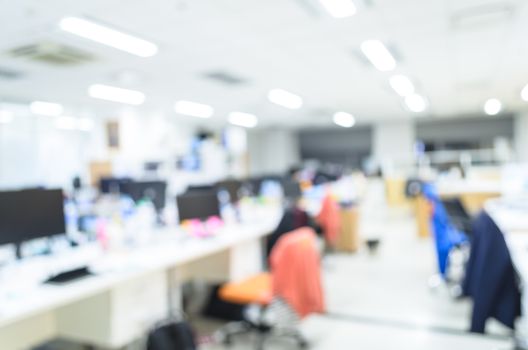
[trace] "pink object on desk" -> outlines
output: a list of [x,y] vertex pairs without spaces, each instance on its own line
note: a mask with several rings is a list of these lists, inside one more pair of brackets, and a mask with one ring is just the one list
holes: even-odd
[[207,231],[212,232],[210,233],[215,233],[221,228],[224,226],[224,223],[222,219],[221,218],[217,216],[209,217],[205,224],[206,226]]

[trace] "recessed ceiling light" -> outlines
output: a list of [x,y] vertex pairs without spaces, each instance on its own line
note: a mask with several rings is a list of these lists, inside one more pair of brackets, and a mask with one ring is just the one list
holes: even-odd
[[333,119],[334,123],[339,126],[347,128],[353,127],[355,125],[356,121],[354,116],[348,113],[344,112],[338,112],[334,114]]
[[492,98],[486,101],[484,105],[484,112],[488,115],[497,115],[502,109],[502,104],[498,99]]
[[142,92],[115,87],[106,85],[98,84],[94,84],[89,87],[88,93],[91,97],[105,100],[109,101],[116,102],[133,105],[139,105],[143,104],[145,100],[145,96]]
[[13,120],[14,116],[14,113],[10,111],[4,110],[0,110],[0,124],[5,124],[9,123]]
[[422,112],[426,110],[428,104],[425,98],[418,94],[411,94],[405,98],[405,103],[409,110],[413,112],[418,113]]
[[523,100],[528,102],[528,85],[527,85],[522,89],[521,93],[521,97]]
[[394,90],[397,94],[403,97],[409,96],[415,92],[415,89],[413,84],[409,78],[403,75],[395,75],[391,77],[389,81],[390,85]]
[[174,109],[177,113],[195,117],[202,118],[209,118],[213,115],[214,111],[212,107],[208,105],[190,101],[181,100],[176,102],[174,106]]
[[62,105],[56,103],[41,101],[35,101],[30,104],[30,111],[35,114],[43,115],[48,116],[57,116],[63,113],[63,109]]
[[273,89],[268,92],[268,97],[269,101],[276,104],[289,109],[298,109],[302,106],[303,102],[302,98],[295,94],[285,90],[281,89]]
[[377,40],[366,40],[361,45],[361,50],[363,53],[376,68],[381,71],[389,71],[393,70],[396,66],[396,62],[394,58],[390,52],[381,41]]
[[258,120],[256,116],[252,114],[241,112],[231,112],[228,117],[228,120],[231,124],[247,128],[251,128],[255,127],[258,123]]
[[325,9],[334,17],[339,18],[343,18],[353,16],[356,12],[356,8],[353,2],[349,0],[320,0],[320,2]]
[[158,51],[158,47],[153,43],[96,23],[88,20],[76,17],[66,17],[59,22],[59,26],[62,30],[76,35],[114,48],[142,57],[150,57],[155,55]]

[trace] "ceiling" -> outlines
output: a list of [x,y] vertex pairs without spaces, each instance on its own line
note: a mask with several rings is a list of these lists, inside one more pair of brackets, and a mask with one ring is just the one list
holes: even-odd
[[[82,2],[67,0],[0,0],[0,99],[15,101],[45,100],[63,103],[69,113],[94,113],[109,117],[119,113],[123,107],[116,103],[97,101],[87,96],[87,87],[95,82],[144,91],[148,100],[137,111],[146,115],[157,113],[176,120],[188,121],[194,118],[177,115],[172,109],[174,102],[181,99],[205,103],[215,107],[215,115],[208,121],[196,120],[209,125],[224,125],[230,111],[239,111],[257,114],[261,126],[290,126],[331,125],[332,114],[338,110],[354,114],[360,123],[413,117],[402,105],[402,99],[389,87],[388,78],[395,73],[405,74],[414,80],[420,93],[427,97],[431,106],[423,117],[437,117],[480,114],[485,100],[492,97],[499,98],[507,111],[519,111],[528,107],[520,97],[520,91],[528,82],[528,7],[524,1],[442,0],[354,0],[359,12],[350,18],[338,19],[329,16],[316,0],[96,0]],[[56,23],[66,15],[89,18],[154,42],[159,46],[159,54],[150,58],[140,58],[60,31]],[[58,43],[79,49],[93,56],[93,60],[73,66],[56,66],[13,56],[8,53],[14,48],[44,41]],[[398,60],[396,71],[388,73],[379,72],[360,55],[359,46],[365,39],[379,39],[392,49]],[[270,88],[282,88],[302,96],[305,103],[301,109],[293,111],[271,104],[265,96]],[[17,78],[1,76],[2,69],[21,74]],[[240,82],[225,83],[225,75]]]

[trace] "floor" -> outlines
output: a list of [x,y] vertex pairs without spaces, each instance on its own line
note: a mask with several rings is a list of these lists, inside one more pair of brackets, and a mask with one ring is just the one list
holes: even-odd
[[[466,332],[471,306],[468,301],[456,301],[450,296],[445,287],[429,288],[428,280],[435,272],[435,256],[432,243],[429,239],[419,239],[416,234],[413,217],[408,210],[395,210],[386,217],[382,232],[378,232],[381,244],[376,254],[370,254],[365,248],[355,254],[332,254],[324,259],[323,270],[328,313],[322,316],[313,316],[303,321],[301,329],[309,341],[313,350],[337,350],[341,349],[378,350],[390,348],[412,350],[440,350],[451,349],[478,350],[499,350],[512,348],[508,331],[496,323],[490,322],[488,329],[491,335],[485,336],[470,335]],[[266,350],[296,349],[295,343],[284,339],[271,339],[266,344]],[[252,349],[255,339],[240,336],[229,350]],[[209,320],[202,320],[196,324],[202,334],[211,333],[222,324]],[[212,343],[201,346],[200,350],[221,350],[226,348]]]
[[[384,226],[386,232],[379,232],[381,244],[376,254],[370,254],[365,248],[355,254],[332,254],[324,259],[324,280],[328,311],[327,315],[311,317],[304,321],[301,328],[314,350],[336,350],[343,349],[378,350],[392,348],[443,350],[448,349],[480,350],[512,349],[508,330],[497,323],[490,322],[488,328],[489,336],[471,335],[467,333],[471,304],[467,301],[454,300],[443,285],[432,289],[428,282],[436,270],[434,249],[431,240],[417,238],[413,217],[408,210],[397,210],[390,213]],[[266,345],[266,350],[296,349],[295,344],[283,339],[272,339]],[[241,337],[231,349],[250,349],[255,339]],[[225,348],[218,345],[207,345],[202,350],[219,350]]]

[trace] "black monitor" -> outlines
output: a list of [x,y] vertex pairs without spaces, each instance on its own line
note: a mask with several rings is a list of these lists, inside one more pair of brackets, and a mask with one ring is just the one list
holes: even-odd
[[177,196],[177,203],[180,221],[192,219],[206,219],[213,216],[220,216],[220,208],[218,198],[216,191],[206,190],[202,191],[195,191],[183,194],[184,195]]
[[205,191],[216,191],[216,189],[214,185],[192,185],[187,187],[186,193],[188,193],[200,191],[200,192]]
[[122,185],[133,181],[132,180],[131,178],[123,177],[120,178],[116,177],[102,177],[99,182],[99,186],[100,192],[105,194],[112,193],[120,193]]
[[0,244],[20,243],[26,241],[66,233],[64,209],[64,200],[63,191],[59,189],[46,190],[42,189],[32,189],[30,190],[6,191],[0,192]]
[[130,182],[122,183],[120,186],[120,192],[131,197],[135,202],[137,202],[143,199],[147,199],[151,201],[158,212],[159,212],[165,207],[167,183],[163,181],[132,181]]
[[230,180],[226,180],[218,182],[216,185],[217,190],[219,191],[223,190],[228,192],[229,194],[231,204],[232,203],[236,203],[239,201],[241,186],[242,188],[242,184],[241,182],[237,180],[232,179]]
[[297,199],[302,196],[302,191],[299,183],[296,181],[292,179],[286,179],[282,181],[281,180],[282,189],[283,187],[283,192],[285,197],[291,199]]

